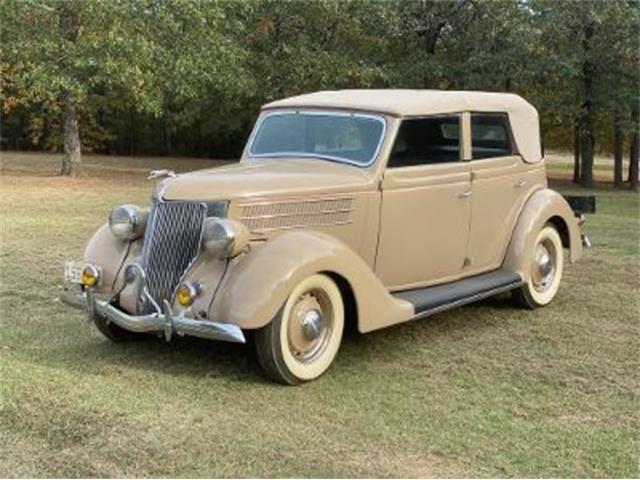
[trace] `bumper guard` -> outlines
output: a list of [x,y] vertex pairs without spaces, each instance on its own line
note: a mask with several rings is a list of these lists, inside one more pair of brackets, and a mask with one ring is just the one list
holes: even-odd
[[170,341],[174,333],[181,336],[188,335],[208,339],[239,343],[245,343],[245,337],[239,326],[228,323],[206,320],[198,320],[173,314],[170,304],[165,300],[162,306],[162,313],[155,313],[144,315],[130,315],[120,310],[108,302],[97,299],[91,289],[81,293],[75,293],[65,292],[60,298],[62,302],[75,308],[86,310],[90,321],[95,321],[96,317],[100,317],[117,325],[122,328],[133,332],[144,333],[156,332],[163,333],[166,340]]

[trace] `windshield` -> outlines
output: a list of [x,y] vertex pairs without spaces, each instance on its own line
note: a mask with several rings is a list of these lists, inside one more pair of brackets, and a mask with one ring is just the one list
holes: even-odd
[[324,112],[297,112],[276,112],[265,115],[259,123],[249,150],[251,157],[304,156],[323,158],[363,166],[369,166],[374,160],[383,137],[386,122],[382,117],[370,115]]

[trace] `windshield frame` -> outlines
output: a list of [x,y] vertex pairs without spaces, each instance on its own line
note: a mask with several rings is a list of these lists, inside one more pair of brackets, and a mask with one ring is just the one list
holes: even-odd
[[[367,168],[375,163],[386,138],[387,128],[387,120],[383,115],[368,113],[350,112],[337,110],[319,109],[310,109],[288,108],[263,112],[260,116],[249,138],[247,145],[247,156],[250,158],[276,158],[280,157],[311,158],[316,158],[331,161],[338,163],[347,164],[362,168]],[[364,118],[376,120],[382,124],[382,130],[373,154],[367,162],[360,162],[343,157],[316,153],[292,152],[278,152],[257,154],[252,152],[255,138],[260,130],[264,121],[271,116],[293,114],[303,114],[323,116],[335,116]]]

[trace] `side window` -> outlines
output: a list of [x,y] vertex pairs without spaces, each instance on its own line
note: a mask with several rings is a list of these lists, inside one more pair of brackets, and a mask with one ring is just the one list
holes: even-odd
[[512,141],[508,118],[506,114],[487,114],[471,113],[471,119],[472,141],[472,160],[496,157],[508,156],[516,153]]
[[388,163],[388,167],[392,168],[431,164],[454,162],[460,161],[460,115],[455,115],[402,120]]

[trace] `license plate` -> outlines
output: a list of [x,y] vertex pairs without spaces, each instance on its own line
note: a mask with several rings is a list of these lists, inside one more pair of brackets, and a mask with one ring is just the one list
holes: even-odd
[[65,280],[70,283],[75,284],[79,284],[83,282],[81,282],[82,272],[84,267],[84,263],[76,261],[68,261],[65,263],[64,274]]

